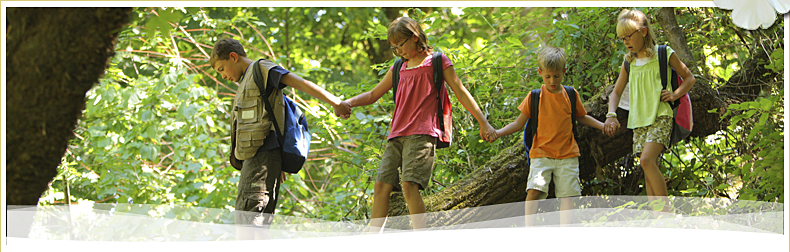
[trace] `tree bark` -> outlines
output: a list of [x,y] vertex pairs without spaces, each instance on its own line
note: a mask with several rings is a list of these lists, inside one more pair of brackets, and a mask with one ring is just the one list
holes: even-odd
[[7,205],[35,205],[54,177],[69,140],[85,105],[85,95],[103,73],[109,60],[115,53],[115,41],[122,26],[129,22],[131,8],[8,8],[7,13],[7,106]]
[[656,18],[663,29],[670,43],[682,62],[686,64],[689,69],[693,72],[700,73],[691,51],[686,45],[687,45],[685,34],[682,28],[678,26],[675,13],[674,8],[670,7],[662,7],[659,11]]

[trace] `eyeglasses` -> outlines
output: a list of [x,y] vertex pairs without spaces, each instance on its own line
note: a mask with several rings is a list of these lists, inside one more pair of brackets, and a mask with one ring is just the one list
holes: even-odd
[[404,42],[399,45],[394,47],[390,47],[391,51],[395,54],[397,54],[397,50],[403,46],[408,40],[407,38],[405,41],[404,39]]
[[630,34],[622,38],[618,38],[618,40],[623,42],[624,44],[626,40],[630,40],[633,34],[640,30],[642,28],[640,28],[636,30]]

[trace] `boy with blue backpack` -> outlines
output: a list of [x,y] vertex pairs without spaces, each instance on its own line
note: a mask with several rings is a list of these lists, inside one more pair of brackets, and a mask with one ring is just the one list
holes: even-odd
[[[231,112],[231,139],[230,162],[233,167],[241,171],[235,208],[236,212],[237,224],[261,226],[270,224],[276,206],[281,179],[284,175],[283,171],[293,173],[298,172],[304,162],[309,144],[309,133],[306,128],[304,117],[292,101],[283,95],[282,89],[288,86],[295,88],[332,105],[338,113],[348,114],[350,109],[347,105],[341,104],[342,100],[313,83],[294,74],[266,59],[255,61],[247,57],[244,48],[237,40],[228,38],[219,40],[215,45],[209,63],[224,79],[239,83]],[[292,151],[295,146],[296,154]]]
[[[580,153],[575,136],[575,121],[577,120],[583,124],[598,129],[603,130],[603,123],[588,115],[576,90],[572,87],[562,85],[566,62],[565,55],[562,49],[554,47],[545,47],[539,54],[537,58],[539,66],[538,72],[544,83],[540,89],[532,90],[519,106],[520,114],[516,120],[496,132],[497,138],[517,132],[524,127],[525,137],[525,146],[527,150],[527,162],[530,167],[527,185],[527,196],[525,206],[525,226],[532,226],[537,208],[536,200],[546,198],[549,184],[553,175],[555,186],[555,196],[561,199],[561,211],[570,210],[572,206],[571,197],[581,195],[578,158]],[[562,225],[570,223],[569,211],[560,214],[560,221]]]

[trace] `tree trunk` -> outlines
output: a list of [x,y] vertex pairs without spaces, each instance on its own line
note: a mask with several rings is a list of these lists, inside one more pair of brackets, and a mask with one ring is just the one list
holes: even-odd
[[8,8],[7,13],[7,113],[7,193],[8,205],[35,205],[54,177],[70,138],[85,105],[85,93],[98,81],[115,49],[114,44],[122,26],[129,22],[131,8]]
[[681,61],[685,63],[692,72],[699,72],[696,62],[690,49],[686,46],[687,44],[685,34],[682,29],[678,26],[675,14],[674,8],[670,7],[664,7],[659,10],[656,18],[661,26],[664,30],[669,41]]
[[[389,50],[390,46],[389,42],[385,39],[368,38],[365,44],[366,45],[365,50],[367,53],[371,64],[378,64],[382,63],[387,62],[395,57]],[[383,10],[385,17],[386,15],[387,20],[380,20],[384,25],[388,27],[391,22],[395,19],[400,16],[401,7],[384,7]],[[373,70],[377,76],[377,71]],[[373,45],[375,44],[379,45],[376,47]]]

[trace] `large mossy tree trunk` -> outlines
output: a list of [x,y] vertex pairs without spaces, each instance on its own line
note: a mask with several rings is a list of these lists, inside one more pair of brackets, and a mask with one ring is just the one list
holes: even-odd
[[57,168],[85,105],[85,93],[98,81],[114,52],[116,39],[122,27],[129,22],[132,8],[8,8],[6,17],[7,29],[7,161],[7,205],[35,205],[57,173]]

